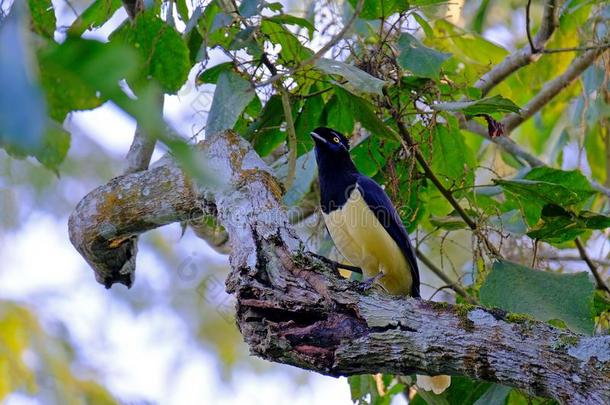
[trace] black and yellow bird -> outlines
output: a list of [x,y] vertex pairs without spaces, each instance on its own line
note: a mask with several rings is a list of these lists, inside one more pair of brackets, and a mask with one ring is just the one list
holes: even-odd
[[[326,226],[337,249],[351,265],[361,268],[364,276],[371,282],[377,282],[388,294],[420,297],[420,283],[418,266],[413,248],[406,230],[396,210],[382,187],[372,179],[360,173],[351,159],[348,140],[341,134],[333,129],[321,127],[310,133],[315,143],[315,153],[318,167],[322,212]],[[418,376],[418,385],[423,389],[441,392],[450,384],[450,378],[446,376]]]

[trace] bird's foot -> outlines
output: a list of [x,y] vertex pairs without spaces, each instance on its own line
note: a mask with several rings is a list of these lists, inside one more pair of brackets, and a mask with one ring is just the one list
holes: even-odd
[[361,282],[359,286],[359,290],[362,292],[366,292],[375,286],[375,283],[379,280],[384,276],[384,272],[379,272],[377,275]]

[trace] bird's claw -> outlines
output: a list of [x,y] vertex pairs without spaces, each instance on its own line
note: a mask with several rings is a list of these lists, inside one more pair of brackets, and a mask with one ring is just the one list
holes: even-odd
[[384,273],[380,272],[376,275],[366,280],[361,281],[358,288],[362,292],[366,292],[368,291],[375,286],[375,283],[384,276]]

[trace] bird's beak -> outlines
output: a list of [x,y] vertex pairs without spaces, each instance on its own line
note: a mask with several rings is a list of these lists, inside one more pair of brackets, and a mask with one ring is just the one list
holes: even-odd
[[328,141],[316,133],[312,131],[311,133],[310,131],[310,135],[314,138],[326,144],[328,144]]

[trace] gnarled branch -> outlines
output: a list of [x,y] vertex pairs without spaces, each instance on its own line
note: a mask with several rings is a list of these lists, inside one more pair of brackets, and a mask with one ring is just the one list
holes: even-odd
[[215,215],[228,232],[232,249],[230,259],[232,269],[227,282],[228,290],[237,297],[237,323],[253,353],[269,360],[293,365],[333,376],[380,372],[397,373],[458,374],[517,387],[533,394],[553,397],[564,402],[602,404],[610,401],[610,336],[585,337],[538,322],[512,317],[501,311],[471,306],[454,306],[401,297],[394,297],[375,291],[361,292],[355,283],[344,279],[304,250],[302,244],[293,231],[281,202],[280,187],[267,167],[246,142],[234,133],[226,132],[199,146],[197,152],[217,177],[228,181],[221,185],[198,184],[187,179],[174,161],[146,171],[120,177],[93,191],[81,201],[70,218],[70,234],[72,242],[94,269],[99,281],[107,285],[121,280],[121,269],[133,265],[135,253],[121,251],[122,241],[154,227],[203,213]]

